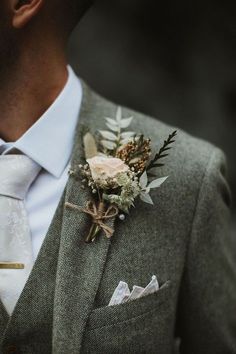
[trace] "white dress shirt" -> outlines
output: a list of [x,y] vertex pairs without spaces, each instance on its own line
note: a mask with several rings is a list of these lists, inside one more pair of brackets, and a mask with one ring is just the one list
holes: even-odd
[[26,200],[26,207],[28,214],[30,227],[31,231],[34,260],[36,259],[45,237],[67,182],[75,130],[79,115],[82,97],[82,87],[80,81],[71,68],[68,65],[68,77],[67,82],[63,89],[54,102],[49,108],[23,136],[13,143],[7,143],[0,139],[0,154],[7,154],[12,148],[16,148],[29,157],[42,167],[42,170],[30,188]]

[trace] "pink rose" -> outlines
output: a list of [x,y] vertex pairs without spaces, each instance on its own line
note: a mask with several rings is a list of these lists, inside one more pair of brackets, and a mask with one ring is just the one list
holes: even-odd
[[92,177],[95,182],[99,180],[103,180],[104,181],[108,179],[109,178],[115,178],[119,173],[124,172],[128,172],[129,168],[121,159],[101,156],[96,156],[87,160],[88,163],[91,171]]

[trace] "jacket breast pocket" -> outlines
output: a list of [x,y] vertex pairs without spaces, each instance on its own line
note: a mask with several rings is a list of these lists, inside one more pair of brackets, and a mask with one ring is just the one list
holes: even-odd
[[[168,325],[170,313],[169,309],[171,301],[170,297],[171,291],[171,281],[166,281],[159,290],[151,294],[117,305],[103,307],[94,309],[91,313],[87,324],[84,339],[84,352],[89,353],[125,353],[129,354],[134,353],[156,353],[156,345],[163,343],[165,336],[168,336]],[[159,347],[158,353],[161,352]]]

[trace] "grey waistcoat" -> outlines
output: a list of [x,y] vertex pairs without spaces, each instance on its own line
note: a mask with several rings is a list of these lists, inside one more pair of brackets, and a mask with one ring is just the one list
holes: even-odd
[[[174,349],[175,337],[181,338],[180,352],[186,354],[236,354],[236,265],[235,246],[228,233],[230,195],[225,176],[225,159],[222,151],[179,130],[177,141],[164,167],[159,169],[159,176],[170,176],[164,186],[151,194],[156,206],[150,206],[139,201],[124,222],[116,221],[114,235],[110,241],[101,235],[94,244],[87,244],[83,241],[90,227],[90,216],[64,207],[66,201],[82,206],[91,198],[89,191],[82,188],[80,181],[70,175],[62,197],[32,271],[13,313],[10,319],[0,302],[0,353],[47,354],[73,354],[84,353],[119,354],[146,353],[171,354]],[[83,162],[82,135],[84,125],[92,130],[105,128],[105,116],[115,117],[117,106],[94,93],[83,82],[83,100],[73,148],[72,165]],[[161,288],[158,292],[127,303],[111,307],[107,306],[114,290],[121,279],[131,287],[135,285],[146,286],[154,273],[158,278]],[[147,116],[123,108],[124,116],[134,115],[132,130],[143,133],[152,139],[153,149],[157,150],[173,128]]]

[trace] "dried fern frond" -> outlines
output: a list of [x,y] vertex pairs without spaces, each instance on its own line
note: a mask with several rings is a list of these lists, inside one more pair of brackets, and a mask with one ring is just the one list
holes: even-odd
[[168,156],[167,150],[168,151],[172,148],[169,146],[175,142],[175,140],[173,140],[176,136],[177,135],[177,131],[175,131],[171,134],[170,134],[167,140],[165,140],[163,145],[159,151],[151,161],[147,168],[147,171],[157,167],[161,167],[165,164],[157,162],[159,161],[159,160]]

